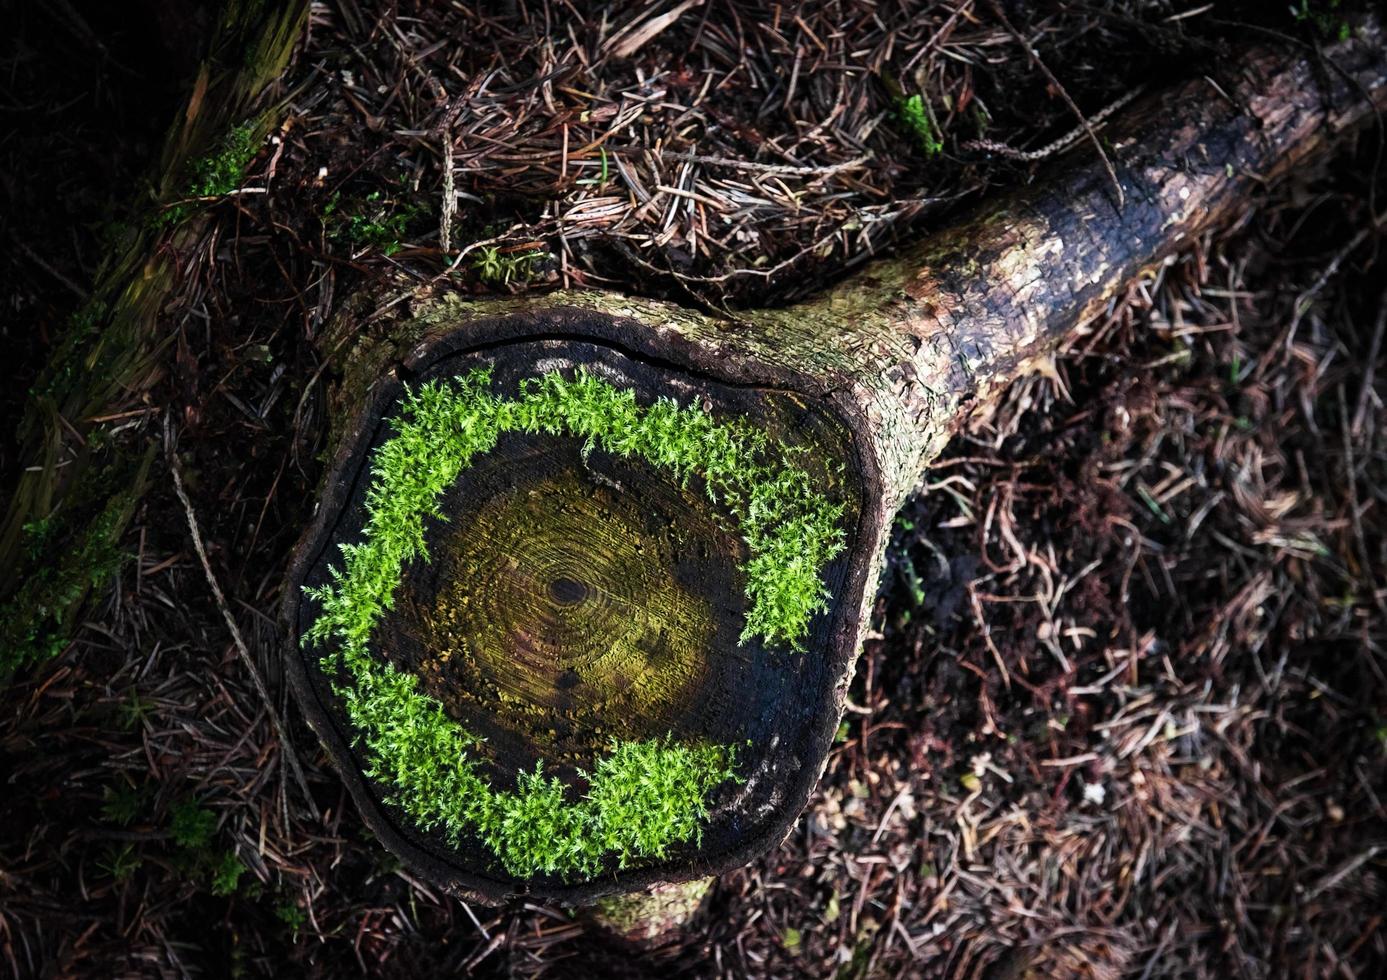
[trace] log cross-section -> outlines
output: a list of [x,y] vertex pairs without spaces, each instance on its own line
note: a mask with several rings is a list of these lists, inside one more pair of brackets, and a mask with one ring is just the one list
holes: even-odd
[[485,301],[421,292],[405,322],[391,325],[402,352],[361,391],[339,431],[316,518],[295,555],[285,602],[291,672],[302,704],[370,824],[386,844],[433,880],[491,901],[526,893],[576,900],[723,872],[780,842],[810,796],[838,728],[894,513],[959,422],[1077,326],[1097,316],[1129,280],[1206,231],[1229,222],[1251,193],[1372,117],[1387,100],[1387,56],[1378,24],[1365,23],[1353,38],[1313,57],[1252,50],[1223,73],[1144,99],[1102,133],[1114,172],[1097,160],[1053,169],[1034,185],[991,203],[978,215],[795,306],[720,317],[644,299],[591,291]]

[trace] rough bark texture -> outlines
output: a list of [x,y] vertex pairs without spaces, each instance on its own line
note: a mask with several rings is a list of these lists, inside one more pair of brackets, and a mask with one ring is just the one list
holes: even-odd
[[704,878],[678,884],[660,886],[645,892],[613,896],[599,901],[587,911],[588,918],[615,936],[640,948],[656,947],[663,941],[676,936],[702,908],[714,879]]
[[[742,863],[783,839],[813,789],[837,728],[894,512],[960,421],[1072,330],[1096,316],[1129,280],[1207,229],[1229,222],[1256,187],[1293,169],[1387,103],[1387,58],[1379,28],[1370,27],[1320,60],[1254,51],[1218,85],[1205,78],[1144,101],[1105,131],[1117,185],[1098,160],[1056,168],[1035,185],[989,205],[981,215],[859,274],[809,303],[721,318],[648,300],[591,291],[485,302],[419,292],[386,345],[354,352],[345,368],[341,425],[320,513],[299,549],[288,591],[289,661],[301,700],[371,825],[385,843],[437,881],[492,900],[528,892],[579,900],[717,873]],[[333,547],[359,533],[371,447],[379,445],[406,383],[454,375],[484,362],[513,386],[525,375],[586,365],[648,400],[661,394],[755,421],[773,437],[802,445],[843,504],[846,551],[826,572],[831,607],[816,617],[802,653],[736,644],[737,574],[711,569],[737,557],[736,542],[720,538],[697,502],[656,486],[658,479],[598,458],[597,472],[581,475],[587,461],[542,438],[512,441],[499,450],[515,470],[470,473],[471,491],[446,506],[455,520],[430,574],[411,577],[390,629],[379,631],[388,658],[423,677],[425,686],[453,715],[493,734],[496,772],[543,760],[560,767],[590,760],[599,727],[587,711],[608,704],[622,733],[668,729],[690,737],[750,738],[745,785],[718,796],[702,845],[674,848],[667,857],[592,876],[521,879],[498,872],[485,853],[412,829],[369,779],[318,659],[297,643],[315,611],[299,587],[324,582]],[[526,511],[524,482],[570,481],[555,497],[613,512],[632,489],[672,526],[706,524],[708,570],[688,575],[693,601],[646,616],[672,624],[697,606],[698,633],[672,675],[684,679],[643,702],[630,693],[634,659],[606,672],[606,692],[585,706],[553,664],[576,653],[556,646],[527,666],[513,635],[464,669],[438,663],[438,649],[463,646],[500,622],[517,622],[524,637],[596,581],[625,603],[678,592],[641,579],[651,568],[630,555],[614,569],[580,568],[581,533],[560,527],[553,512]],[[543,581],[505,571],[503,559],[531,546],[517,537],[526,521],[537,527],[541,551],[563,555]],[[495,600],[482,614],[440,615],[448,595],[460,610],[486,593]],[[458,579],[480,573],[495,588],[456,594]],[[514,498],[494,515],[478,510],[509,494]],[[689,542],[665,535],[677,552]],[[591,513],[573,527],[595,527]]]

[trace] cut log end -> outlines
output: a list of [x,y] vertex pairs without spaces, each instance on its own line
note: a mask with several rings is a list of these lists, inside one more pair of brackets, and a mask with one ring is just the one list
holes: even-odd
[[1291,168],[1387,104],[1387,70],[1375,25],[1339,50],[1337,75],[1308,60],[1249,51],[1228,91],[1212,101],[1202,79],[1145,101],[1107,131],[1124,206],[1114,204],[1110,176],[1095,162],[1015,192],[986,212],[791,309],[747,311],[733,321],[651,301],[593,292],[475,303],[456,296],[424,298],[406,330],[428,338],[351,409],[316,521],[299,548],[287,591],[291,673],[306,711],[375,831],[428,878],[489,901],[527,893],[577,902],[718,873],[749,861],[784,838],[828,759],[894,511],[955,425],[1079,322],[1095,316],[1129,278],[1235,213],[1246,190]]
[[789,387],[648,359],[638,338],[650,332],[618,316],[555,312],[446,327],[376,386],[337,456],[316,523],[300,546],[290,587],[291,665],[310,717],[378,835],[437,880],[489,901],[531,892],[575,901],[734,868],[784,836],[812,790],[841,712],[842,686],[856,651],[862,590],[879,536],[862,505],[871,496],[850,417]]
[[720,730],[717,705],[729,696],[717,673],[750,665],[712,651],[736,651],[746,548],[705,496],[666,477],[651,465],[597,449],[585,454],[578,440],[564,435],[507,433],[445,493],[430,559],[403,577],[395,609],[385,615],[377,632],[378,650],[400,669],[421,676],[426,690],[470,730],[487,739],[481,753],[503,771],[529,769],[542,760],[550,773],[591,766],[612,739],[651,739],[673,731],[699,731],[726,743],[738,733]]

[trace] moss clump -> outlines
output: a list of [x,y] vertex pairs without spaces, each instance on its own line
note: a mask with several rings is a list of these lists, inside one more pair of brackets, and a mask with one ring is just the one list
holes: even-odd
[[929,108],[919,93],[904,97],[898,97],[896,105],[898,115],[902,124],[915,138],[926,159],[932,158],[942,152],[944,143]]
[[371,247],[379,249],[385,256],[392,256],[400,250],[410,225],[427,213],[425,206],[406,202],[377,190],[370,193],[357,205],[348,211],[341,208],[341,193],[335,193],[322,212],[323,225],[332,239],[346,242],[354,247]]
[[1290,7],[1297,22],[1312,24],[1322,37],[1345,41],[1351,36],[1352,30],[1350,25],[1343,15],[1341,0],[1323,0],[1314,4],[1309,0],[1300,0],[1299,5]]
[[406,562],[426,556],[425,517],[441,519],[440,496],[477,454],[490,451],[503,431],[567,434],[611,453],[640,456],[686,480],[700,474],[710,496],[736,514],[751,554],[746,571],[749,609],[744,635],[797,643],[826,597],[819,570],[842,549],[841,508],[811,488],[808,474],[775,459],[769,439],[744,424],[717,421],[697,407],[682,408],[668,398],[641,408],[633,396],[581,371],[572,381],[555,372],[526,382],[518,399],[504,400],[491,395],[489,370],[476,370],[449,385],[430,383],[408,394],[393,437],[376,451],[364,541],[342,546],[344,567],[330,569],[334,582],[305,592],[322,607],[304,642],[336,645],[321,663],[330,674],[343,667],[349,681],[334,686],[371,762],[366,774],[393,790],[392,800],[425,829],[441,828],[454,841],[469,831],[480,837],[513,875],[594,873],[610,855],[623,867],[633,858],[662,856],[669,845],[698,836],[709,791],[733,776],[734,754],[729,747],[677,744],[669,739],[612,743],[611,752],[586,774],[590,789],[582,802],[568,803],[563,784],[537,770],[519,774],[515,792],[495,791],[479,777],[468,754],[478,740],[451,720],[438,702],[420,691],[418,679],[372,657],[367,644],[375,622],[392,601]]
[[258,152],[260,143],[256,128],[252,123],[248,122],[231,129],[216,151],[193,162],[190,169],[192,176],[188,190],[190,196],[201,197],[219,197],[239,189],[247,168]]
[[174,805],[171,811],[170,831],[173,840],[180,847],[191,850],[203,850],[209,846],[216,832],[217,820],[215,813],[191,801],[184,801]]
[[[69,495],[62,510],[26,523],[20,585],[0,608],[0,684],[18,670],[43,662],[63,652],[83,602],[92,591],[103,588],[127,557],[118,543],[144,486],[151,456],[147,454],[137,467],[114,465],[91,472]],[[100,500],[104,487],[128,485],[129,490]]]
[[223,852],[213,860],[210,870],[211,879],[210,890],[212,894],[221,897],[226,897],[235,893],[241,877],[247,869],[233,849]]
[[[184,198],[199,199],[222,197],[239,189],[247,169],[260,150],[260,131],[254,121],[247,121],[229,131],[214,151],[193,161],[188,168],[188,179],[182,193]],[[195,204],[183,200],[166,209],[158,221],[166,226],[179,223],[193,211]]]
[[47,397],[57,398],[76,374],[86,375],[77,353],[87,346],[98,334],[101,328],[107,321],[110,310],[107,304],[101,300],[90,299],[69,317],[58,346],[49,359],[49,367],[30,390],[30,397],[36,399]]

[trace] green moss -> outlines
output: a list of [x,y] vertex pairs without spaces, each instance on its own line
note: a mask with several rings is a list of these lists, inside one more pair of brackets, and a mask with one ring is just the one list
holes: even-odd
[[469,754],[478,741],[450,719],[440,704],[420,690],[418,679],[370,655],[369,636],[381,613],[390,606],[406,562],[426,557],[425,517],[442,518],[439,497],[476,455],[491,450],[503,431],[544,432],[582,438],[588,448],[642,458],[684,480],[701,476],[709,496],[736,515],[751,555],[746,568],[748,612],[743,638],[759,635],[771,642],[799,643],[812,615],[826,605],[820,569],[842,549],[841,508],[814,490],[806,473],[778,458],[766,436],[739,422],[719,422],[696,406],[682,408],[667,398],[642,408],[633,396],[581,371],[572,381],[555,372],[525,382],[518,398],[504,401],[490,393],[490,371],[477,370],[449,384],[430,383],[408,394],[395,433],[374,456],[364,541],[342,546],[344,566],[331,568],[332,584],[305,590],[322,608],[304,641],[337,647],[321,661],[330,674],[343,668],[347,679],[334,685],[371,763],[367,775],[393,790],[392,800],[425,829],[438,828],[455,841],[468,832],[479,836],[513,875],[595,873],[609,856],[623,867],[635,858],[663,856],[669,845],[698,837],[709,791],[733,776],[734,750],[724,746],[675,744],[670,738],[612,743],[610,753],[582,777],[590,784],[586,798],[570,804],[562,783],[537,770],[519,774],[515,792],[495,791],[478,776]]
[[[50,659],[63,651],[83,601],[92,590],[103,588],[127,557],[118,542],[142,490],[151,456],[147,456],[135,469],[118,465],[89,473],[89,479],[70,493],[62,512],[55,512],[25,524],[23,578],[8,602],[0,607],[0,680],[6,679],[15,671]],[[127,486],[129,491],[106,497],[93,512],[101,494],[111,486]]]
[[1343,16],[1341,0],[1325,0],[1315,3],[1310,0],[1300,0],[1299,5],[1291,8],[1297,22],[1311,24],[1322,37],[1345,42],[1351,35],[1351,26]]
[[897,97],[897,113],[903,126],[913,135],[926,158],[931,158],[939,154],[943,149],[943,141],[929,108],[919,93],[907,96]]
[[236,893],[241,878],[247,869],[234,849],[217,848],[213,846],[217,833],[217,815],[190,798],[173,805],[170,811],[169,835],[178,850],[169,857],[171,863],[191,880],[205,885],[213,895],[224,897]]
[[224,897],[235,893],[241,877],[247,869],[233,849],[220,854],[212,863],[210,889],[213,895]]
[[50,368],[30,390],[30,396],[36,399],[57,396],[76,376],[84,371],[78,355],[99,334],[100,328],[108,321],[109,309],[108,304],[92,298],[70,316],[59,344],[50,358],[50,365],[61,365],[60,369]]
[[294,940],[297,941],[300,932],[307,923],[307,915],[293,900],[284,900],[275,907],[275,916],[290,929]]
[[[259,151],[261,140],[261,131],[254,121],[248,121],[228,131],[214,151],[193,161],[188,168],[188,180],[182,193],[184,198],[201,199],[222,197],[239,189],[247,169]],[[164,225],[177,224],[193,211],[194,205],[186,200],[173,205],[163,212],[159,220]]]
[[185,801],[172,807],[170,831],[174,842],[181,847],[192,850],[202,850],[208,847],[216,831],[216,814],[191,801]]
[[401,240],[405,238],[410,225],[428,212],[422,205],[409,203],[395,196],[386,195],[380,191],[373,191],[360,202],[349,209],[342,208],[340,193],[333,196],[322,212],[322,221],[330,237],[356,247],[370,247],[378,249],[386,256],[394,255],[402,247]]
[[192,175],[189,190],[190,196],[205,197],[216,197],[231,193],[239,188],[247,168],[258,152],[260,141],[257,137],[256,127],[248,122],[231,129],[216,151],[193,162],[190,168]]

